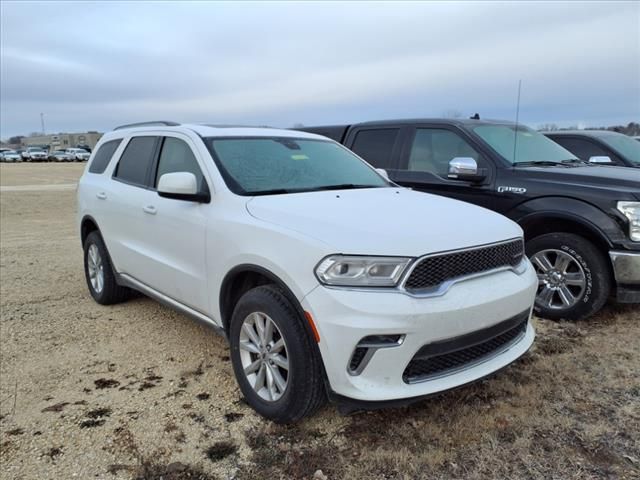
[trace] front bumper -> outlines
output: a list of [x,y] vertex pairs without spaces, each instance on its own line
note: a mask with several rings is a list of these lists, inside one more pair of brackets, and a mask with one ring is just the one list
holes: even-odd
[[616,298],[618,302],[625,303],[640,303],[640,252],[618,251],[609,251],[617,287]]
[[[423,346],[445,340],[451,340],[492,326],[526,311],[530,314],[537,288],[537,277],[527,260],[527,267],[521,275],[509,270],[463,281],[453,285],[446,295],[429,298],[416,298],[400,292],[360,291],[337,288],[317,287],[302,300],[303,308],[314,317],[320,337],[319,345],[331,390],[337,395],[359,401],[378,402],[427,396],[457,387],[483,378],[513,362],[528,350],[534,339],[534,328],[528,323],[524,334],[493,355],[447,374],[416,383],[409,383],[403,380],[403,372],[416,354]],[[349,372],[349,364],[356,345],[364,338],[377,335],[401,335],[403,340],[396,345],[377,349],[362,371],[355,375]]]

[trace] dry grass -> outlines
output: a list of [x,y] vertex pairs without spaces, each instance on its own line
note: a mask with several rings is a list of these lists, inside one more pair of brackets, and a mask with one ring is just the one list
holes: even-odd
[[[0,479],[64,478],[151,479],[215,479],[311,478],[319,468],[329,479],[546,478],[640,478],[640,314],[637,307],[609,307],[588,322],[563,323],[535,320],[538,336],[533,349],[517,363],[486,381],[408,407],[342,417],[331,405],[296,426],[278,426],[264,421],[243,403],[233,377],[226,345],[219,337],[150,300],[141,297],[116,307],[101,307],[90,300],[83,282],[80,248],[73,222],[73,191],[39,192],[3,192],[0,199]],[[52,178],[52,182],[66,183],[72,165],[0,165],[1,184],[31,184]]]

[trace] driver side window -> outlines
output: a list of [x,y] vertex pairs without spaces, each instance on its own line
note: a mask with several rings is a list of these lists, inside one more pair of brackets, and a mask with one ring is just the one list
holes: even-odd
[[453,158],[460,157],[470,157],[474,159],[478,162],[480,158],[479,153],[472,148],[466,141],[457,134],[451,131],[443,129],[427,128],[416,129],[408,164],[408,171],[428,172],[446,179],[449,171],[449,163]]

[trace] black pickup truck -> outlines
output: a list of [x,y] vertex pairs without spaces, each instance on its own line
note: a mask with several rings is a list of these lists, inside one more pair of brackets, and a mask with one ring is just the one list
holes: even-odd
[[583,319],[598,311],[609,298],[626,303],[640,303],[640,169],[596,165],[582,160],[541,134],[524,126],[502,121],[443,119],[414,119],[368,122],[359,124],[300,128],[305,131],[324,135],[346,146],[377,168],[384,169],[393,182],[413,189],[459,199],[500,212],[518,223],[524,229],[527,253],[538,273],[539,287],[535,308],[539,315],[554,319]]

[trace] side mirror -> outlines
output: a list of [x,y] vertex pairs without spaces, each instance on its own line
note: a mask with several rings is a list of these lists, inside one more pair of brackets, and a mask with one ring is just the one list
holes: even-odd
[[448,178],[451,179],[475,182],[479,182],[487,178],[484,169],[479,169],[476,160],[470,157],[455,157],[449,163],[449,169]]
[[589,163],[600,164],[604,164],[613,163],[610,157],[608,156],[593,156],[589,158]]
[[175,172],[162,175],[159,180],[157,190],[159,196],[169,198],[204,203],[210,202],[210,195],[207,193],[198,192],[198,187],[196,178],[194,174],[189,172]]
[[375,170],[384,178],[388,181],[390,181],[390,179],[386,170],[381,168],[376,168]]

